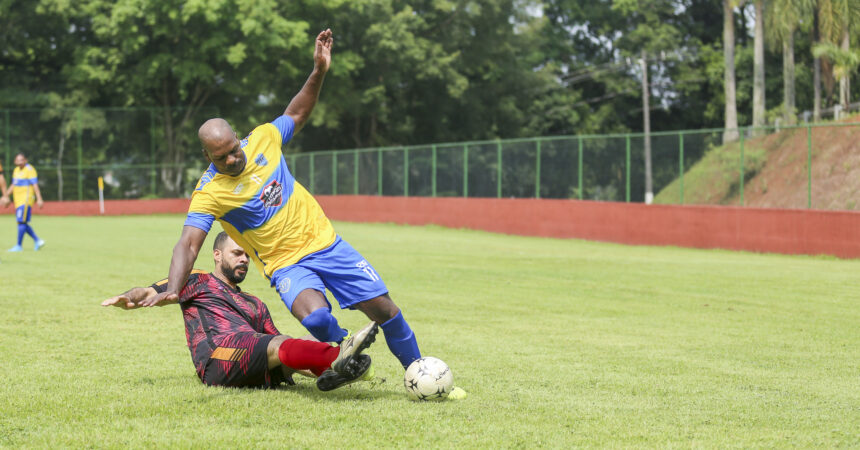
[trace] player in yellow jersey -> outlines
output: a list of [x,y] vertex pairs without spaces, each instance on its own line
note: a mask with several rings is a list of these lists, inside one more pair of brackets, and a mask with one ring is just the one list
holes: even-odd
[[421,357],[415,336],[399,309],[389,296],[387,287],[373,267],[354,249],[336,234],[330,222],[317,202],[291,175],[280,149],[306,122],[317,101],[324,77],[330,65],[333,39],[330,29],[317,35],[314,56],[314,69],[302,88],[289,104],[281,117],[257,127],[242,141],[224,119],[210,119],[199,128],[199,135],[205,156],[211,163],[195,188],[182,234],[173,251],[166,291],[146,301],[147,305],[175,299],[186,280],[213,221],[218,220],[229,236],[245,250],[278,293],[291,312],[318,341],[340,343],[348,335],[331,313],[331,306],[324,293],[328,287],[342,308],[359,309],[382,328],[388,346],[404,367]]
[[6,204],[8,204],[8,195],[13,194],[18,226],[17,244],[7,251],[12,252],[22,252],[22,241],[25,233],[31,236],[35,242],[34,250],[38,250],[46,244],[39,238],[29,224],[32,212],[32,207],[35,202],[41,210],[44,203],[39,189],[37,172],[29,162],[23,153],[18,153],[14,160],[16,167],[13,173],[11,182],[8,188],[3,192]]

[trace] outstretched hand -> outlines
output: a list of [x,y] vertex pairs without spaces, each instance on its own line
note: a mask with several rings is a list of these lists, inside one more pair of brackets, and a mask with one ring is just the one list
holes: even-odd
[[323,73],[327,72],[331,63],[331,50],[333,43],[332,33],[330,29],[326,29],[318,34],[315,44],[314,59],[315,67]]
[[143,300],[139,304],[139,306],[144,307],[163,306],[176,303],[179,301],[178,295],[174,293],[164,292]]
[[111,306],[115,306],[127,310],[134,309],[139,307],[139,305],[131,300],[130,298],[123,294],[104,300],[100,305],[104,307]]

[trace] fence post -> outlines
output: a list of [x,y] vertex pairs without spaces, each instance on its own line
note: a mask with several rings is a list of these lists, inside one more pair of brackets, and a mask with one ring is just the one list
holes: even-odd
[[[5,167],[11,168],[11,148],[10,125],[10,110],[6,108],[5,115],[5,153]],[[11,174],[10,177],[7,183],[11,183]]]
[[811,210],[811,157],[812,145],[811,126],[807,125],[807,156],[807,208]]
[[584,195],[583,190],[583,140],[580,135],[578,138],[578,196],[579,200],[582,200]]
[[436,179],[437,173],[437,151],[436,146],[434,143],[431,147],[432,152],[431,159],[431,193],[432,197],[436,197],[437,193],[437,183]]
[[315,168],[315,156],[313,152],[311,152],[310,155],[310,169],[309,186],[309,190],[312,195],[314,192]]
[[503,172],[502,167],[502,146],[501,141],[497,141],[497,198],[502,198],[502,176]]
[[151,184],[151,194],[154,198],[156,196],[157,186],[156,178],[157,172],[156,168],[157,164],[155,154],[155,143],[156,139],[155,134],[155,112],[154,108],[149,108],[150,114],[150,146],[151,168],[150,172]]
[[463,150],[463,196],[468,198],[468,145],[464,145]]
[[540,198],[540,191],[541,169],[541,140],[538,138],[536,141],[536,160],[535,183],[535,198]]
[[744,171],[744,153],[745,131],[743,127],[740,130],[740,139],[739,143],[740,155],[740,183],[739,187],[740,199],[740,206],[744,206],[744,180],[745,176]]
[[679,136],[679,172],[680,194],[680,204],[683,205],[684,203],[684,133],[680,131]]
[[332,195],[337,195],[337,152],[333,152],[332,157]]
[[378,150],[378,161],[377,170],[378,174],[377,178],[378,186],[378,195],[381,196],[383,195],[383,163],[382,150],[380,147]]
[[631,160],[631,143],[630,134],[626,134],[626,178],[625,182],[626,186],[625,195],[626,202],[630,203],[630,182]]
[[409,196],[409,151],[408,147],[404,147],[404,196]]
[[76,111],[76,119],[78,139],[78,156],[77,161],[78,183],[78,194],[79,200],[83,200],[83,194],[82,196],[83,186],[82,161],[82,126],[80,118],[80,107]]
[[354,160],[354,184],[353,188],[354,192],[354,196],[359,194],[359,153],[357,150],[353,150]]

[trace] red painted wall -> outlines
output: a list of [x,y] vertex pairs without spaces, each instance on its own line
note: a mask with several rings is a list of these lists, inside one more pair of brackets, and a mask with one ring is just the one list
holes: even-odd
[[[667,245],[702,248],[717,248],[793,254],[827,254],[848,258],[860,258],[860,213],[852,212],[768,209],[727,207],[651,205],[567,200],[533,199],[505,199],[345,196],[317,196],[328,216],[335,220],[359,222],[386,222],[416,225],[435,224],[449,227],[474,229],[511,234],[565,238],[574,238],[630,244]],[[159,199],[155,200],[110,200],[105,202],[106,215],[181,213],[188,211],[189,199]],[[48,202],[43,209],[33,211],[37,215],[98,215],[97,201],[78,202]],[[0,209],[0,214],[10,214],[14,211],[10,208]]]
[[415,225],[434,224],[451,227],[460,227],[512,234],[595,240],[629,244],[668,245],[702,248],[717,248],[793,254],[827,254],[848,258],[860,257],[860,213],[851,212],[767,209],[706,206],[672,206],[566,200],[528,199],[416,198],[364,196],[317,196],[330,218],[338,220],[362,222],[390,222]]

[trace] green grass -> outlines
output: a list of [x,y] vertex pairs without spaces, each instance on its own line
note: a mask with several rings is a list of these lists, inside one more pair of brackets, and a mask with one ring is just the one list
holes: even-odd
[[[337,223],[338,231],[367,257],[381,273],[415,331],[425,355],[439,356],[452,367],[457,384],[471,392],[464,402],[418,403],[408,400],[402,387],[402,370],[381,340],[370,349],[379,379],[328,393],[317,392],[309,379],[301,379],[298,386],[271,391],[207,388],[197,381],[186,345],[178,307],[131,311],[97,306],[103,298],[164,277],[182,216],[83,218],[36,217],[32,224],[49,245],[37,254],[28,240],[24,254],[0,253],[0,375],[0,447],[41,447],[403,447],[856,447],[860,446],[860,311],[857,283],[860,261],[623,245],[509,236],[443,228]],[[243,287],[267,302],[282,333],[305,334],[261,277],[252,272]],[[358,327],[367,320],[357,311],[335,311],[345,326]],[[13,218],[2,216],[3,249],[13,244]],[[211,270],[212,264],[206,249],[196,266]]]

